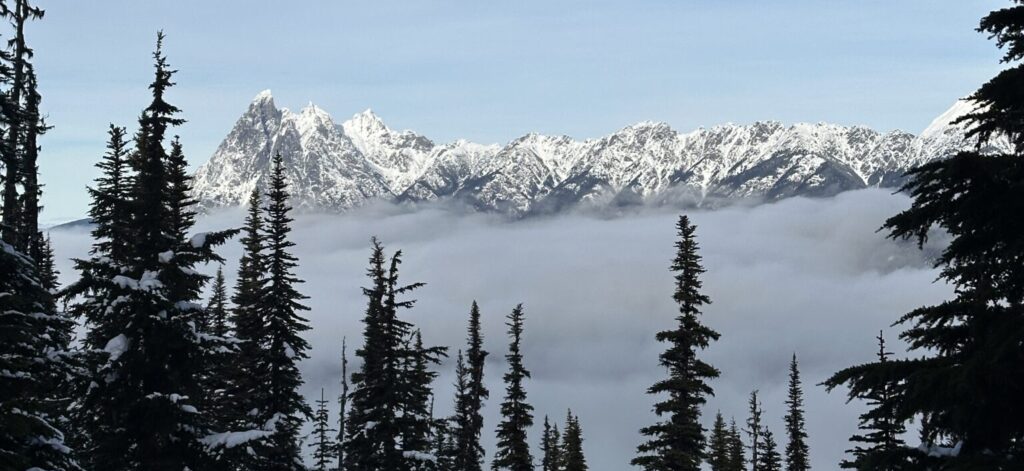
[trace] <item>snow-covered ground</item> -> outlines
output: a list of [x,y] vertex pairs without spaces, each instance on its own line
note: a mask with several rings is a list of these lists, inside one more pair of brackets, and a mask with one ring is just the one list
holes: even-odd
[[[534,377],[526,385],[540,423],[546,413],[561,422],[570,406],[582,421],[587,457],[593,471],[625,470],[639,440],[638,428],[652,422],[651,399],[643,391],[662,374],[656,360],[663,347],[654,341],[655,331],[670,326],[675,315],[669,261],[673,255],[675,213],[659,209],[610,220],[572,214],[513,222],[486,215],[457,215],[434,208],[409,213],[388,206],[365,208],[343,215],[300,215],[294,225],[300,276],[307,281],[299,290],[309,295],[312,357],[301,365],[306,381],[303,392],[311,402],[325,388],[328,396],[338,395],[341,337],[348,336],[350,352],[359,344],[364,303],[360,295],[371,235],[380,237],[389,250],[404,250],[403,280],[428,282],[416,295],[420,302],[406,317],[422,327],[425,343],[463,348],[469,303],[476,298],[483,310],[491,399],[487,402],[485,443],[490,457],[506,349],[504,317],[518,301],[526,304],[525,360]],[[933,282],[937,274],[913,245],[891,242],[875,231],[887,217],[909,205],[908,198],[881,190],[858,190],[827,199],[792,198],[773,204],[693,213],[706,267],[705,288],[713,301],[704,314],[707,323],[723,335],[704,355],[723,372],[704,414],[709,424],[716,410],[742,423],[749,391],[759,388],[769,426],[781,438],[786,369],[791,353],[799,354],[804,379],[812,459],[815,469],[835,469],[856,427],[857,405],[846,405],[842,391],[829,395],[815,385],[840,368],[872,359],[875,335],[883,328],[895,351],[902,350],[889,323],[915,306],[944,299],[951,289]],[[52,233],[64,282],[74,278],[68,257],[84,255],[90,240],[80,229]],[[453,363],[445,362],[436,385],[438,415],[451,411]],[[197,231],[235,226],[243,219],[240,210],[202,217]],[[221,251],[229,260],[226,270],[230,287],[240,251],[236,241]],[[536,430],[530,438],[536,447],[540,437]]]

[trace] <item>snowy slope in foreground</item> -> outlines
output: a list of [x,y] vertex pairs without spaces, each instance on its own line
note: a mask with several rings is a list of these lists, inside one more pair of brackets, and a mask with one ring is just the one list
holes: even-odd
[[[342,211],[376,200],[410,203],[450,199],[482,211],[496,211],[516,216],[553,212],[572,207],[600,208],[639,204],[681,204],[706,205],[745,199],[775,200],[792,196],[829,196],[848,190],[869,187],[898,187],[906,170],[927,161],[946,157],[969,146],[962,127],[951,122],[971,110],[969,102],[959,101],[918,136],[900,131],[881,133],[865,127],[799,123],[788,127],[774,120],[744,125],[726,124],[683,134],[660,122],[641,122],[602,138],[578,141],[567,136],[525,135],[503,146],[477,144],[461,140],[441,145],[412,131],[394,131],[369,109],[340,124],[312,103],[298,112],[277,108],[269,91],[259,93],[215,152],[195,175],[195,196],[207,207],[244,205],[250,191],[266,182],[271,156],[279,152],[284,156],[297,206],[308,210]],[[1008,150],[1008,142],[997,140],[991,151]]]

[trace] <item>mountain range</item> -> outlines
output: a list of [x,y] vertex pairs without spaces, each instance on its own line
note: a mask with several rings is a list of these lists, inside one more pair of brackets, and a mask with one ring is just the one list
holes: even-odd
[[[461,140],[441,144],[412,131],[394,131],[369,109],[340,124],[313,103],[297,112],[277,107],[269,90],[257,95],[212,156],[195,172],[194,195],[205,208],[244,205],[253,189],[267,183],[272,155],[282,154],[296,207],[310,211],[340,212],[378,200],[409,204],[448,200],[481,211],[501,212],[516,217],[557,212],[570,208],[603,210],[643,204],[714,206],[743,200],[768,201],[794,196],[830,196],[843,191],[869,187],[899,188],[905,171],[930,160],[944,158],[970,146],[963,127],[952,122],[974,108],[970,102],[959,100],[918,136],[902,131],[879,132],[866,127],[800,123],[787,126],[772,120],[743,125],[727,124],[682,133],[661,122],[640,122],[605,137],[580,141],[569,137],[530,133],[503,145],[484,145]],[[995,139],[985,151],[1008,151],[1011,145],[1004,139]]]

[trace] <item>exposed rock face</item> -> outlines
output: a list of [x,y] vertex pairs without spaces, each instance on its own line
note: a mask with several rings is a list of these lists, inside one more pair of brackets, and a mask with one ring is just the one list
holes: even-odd
[[[254,187],[263,185],[273,154],[280,152],[285,159],[296,205],[309,210],[341,211],[375,200],[414,202],[452,199],[483,211],[499,211],[514,216],[554,212],[575,207],[602,207],[641,204],[711,204],[743,199],[772,200],[800,195],[823,196],[870,186],[899,187],[905,171],[931,159],[944,158],[970,146],[962,127],[951,122],[972,109],[971,103],[959,101],[918,136],[900,131],[882,133],[860,126],[847,127],[823,123],[786,126],[772,121],[741,125],[728,124],[681,134],[664,123],[643,122],[598,139],[578,141],[568,137],[527,134],[502,147],[463,141],[439,144],[411,131],[392,131],[369,109],[338,125],[324,111],[311,104],[297,113],[276,107],[268,90],[257,95],[211,158],[196,172],[194,194],[206,206],[243,205]],[[1009,142],[997,138],[987,151],[1009,151]]]

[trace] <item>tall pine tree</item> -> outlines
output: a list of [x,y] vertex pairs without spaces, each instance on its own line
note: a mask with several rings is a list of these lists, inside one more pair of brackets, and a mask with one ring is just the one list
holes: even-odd
[[673,298],[679,306],[679,314],[676,318],[677,325],[674,329],[658,332],[657,341],[670,343],[668,349],[660,355],[660,364],[668,370],[669,377],[650,386],[648,393],[654,395],[667,395],[666,399],[655,405],[654,412],[664,420],[640,430],[649,440],[638,447],[638,455],[631,462],[649,471],[697,471],[706,455],[704,430],[700,422],[701,408],[713,391],[707,381],[719,376],[718,370],[696,357],[698,350],[707,348],[712,340],[718,340],[719,334],[702,324],[699,318],[702,306],[710,303],[710,299],[701,292],[702,283],[700,277],[705,270],[702,266],[695,234],[696,228],[684,214],[677,222],[678,240],[675,245],[677,252],[670,269],[675,272],[676,288]]
[[337,455],[337,465],[336,469],[340,471],[347,469],[345,458],[345,441],[346,419],[348,412],[348,400],[349,390],[348,369],[347,346],[347,340],[344,336],[342,339],[341,362],[341,392],[338,397],[339,409],[339,417],[336,441]]
[[546,415],[543,424],[541,443],[541,471],[559,471],[562,463],[562,449],[560,437],[556,424],[552,425]]
[[772,432],[768,429],[764,428],[761,433],[763,440],[763,451],[758,458],[758,463],[756,469],[760,471],[782,471],[782,459],[778,451],[776,443]]
[[336,430],[331,427],[327,405],[328,401],[324,397],[324,393],[322,388],[320,399],[316,401],[317,406],[313,419],[312,441],[309,446],[313,448],[313,470],[318,471],[327,471],[332,469],[330,466],[337,457],[337,448],[336,443],[332,435]]
[[730,436],[721,412],[717,412],[712,429],[709,444],[708,463],[712,471],[730,471],[730,457]]
[[730,471],[744,471],[746,468],[745,451],[746,447],[742,439],[740,431],[736,424],[734,418],[730,424],[728,435],[728,452],[729,456],[727,469]]
[[506,387],[505,399],[501,406],[502,419],[497,428],[497,448],[491,466],[493,470],[526,471],[533,469],[533,459],[527,438],[528,429],[533,426],[533,406],[528,403],[523,380],[530,378],[530,373],[523,364],[523,356],[521,350],[524,316],[522,304],[516,306],[507,319],[508,333],[511,339],[506,359],[510,368],[503,377]]
[[[958,453],[944,453],[929,466],[944,469],[1024,469],[1024,306],[1024,244],[1020,235],[1024,228],[1024,152],[1024,99],[1020,93],[1024,77],[1024,5],[1018,0],[1008,7],[991,13],[982,19],[978,30],[989,35],[1004,52],[1003,62],[1011,65],[970,96],[976,110],[958,121],[969,129],[968,135],[978,139],[977,148],[925,164],[907,173],[910,181],[902,188],[914,198],[910,208],[889,219],[884,226],[895,239],[915,239],[921,247],[934,228],[950,235],[949,243],[935,262],[942,279],[954,287],[954,297],[940,304],[921,307],[904,315],[897,323],[905,327],[901,337],[918,356],[913,359],[871,363],[842,370],[829,379],[827,386],[848,385],[851,397],[867,396],[888,386],[892,395],[890,405],[898,422],[921,418],[923,448],[956,447]],[[1010,153],[995,153],[985,148],[996,137],[1005,138],[1015,146]]]
[[571,409],[567,414],[564,436],[562,446],[561,469],[565,471],[586,471],[588,468],[582,446],[583,442],[582,431],[578,417],[573,415]]
[[805,424],[803,406],[803,395],[798,364],[795,352],[791,358],[789,377],[788,394],[786,402],[787,410],[785,421],[788,441],[785,450],[786,471],[806,471],[810,469],[809,454],[809,449],[806,442],[807,436],[805,429]]
[[481,471],[483,463],[484,450],[480,442],[483,428],[483,418],[482,413],[483,401],[489,397],[489,392],[484,383],[484,368],[488,352],[483,349],[483,340],[481,330],[481,315],[477,304],[474,300],[470,309],[466,357],[469,363],[465,367],[465,378],[458,378],[456,404],[455,429],[457,448],[454,464],[456,471]]
[[747,425],[746,432],[749,438],[750,459],[751,471],[765,471],[761,469],[762,457],[764,446],[762,438],[763,431],[762,420],[762,412],[761,405],[758,399],[758,391],[754,389],[751,393],[749,400],[749,416],[746,423]]

